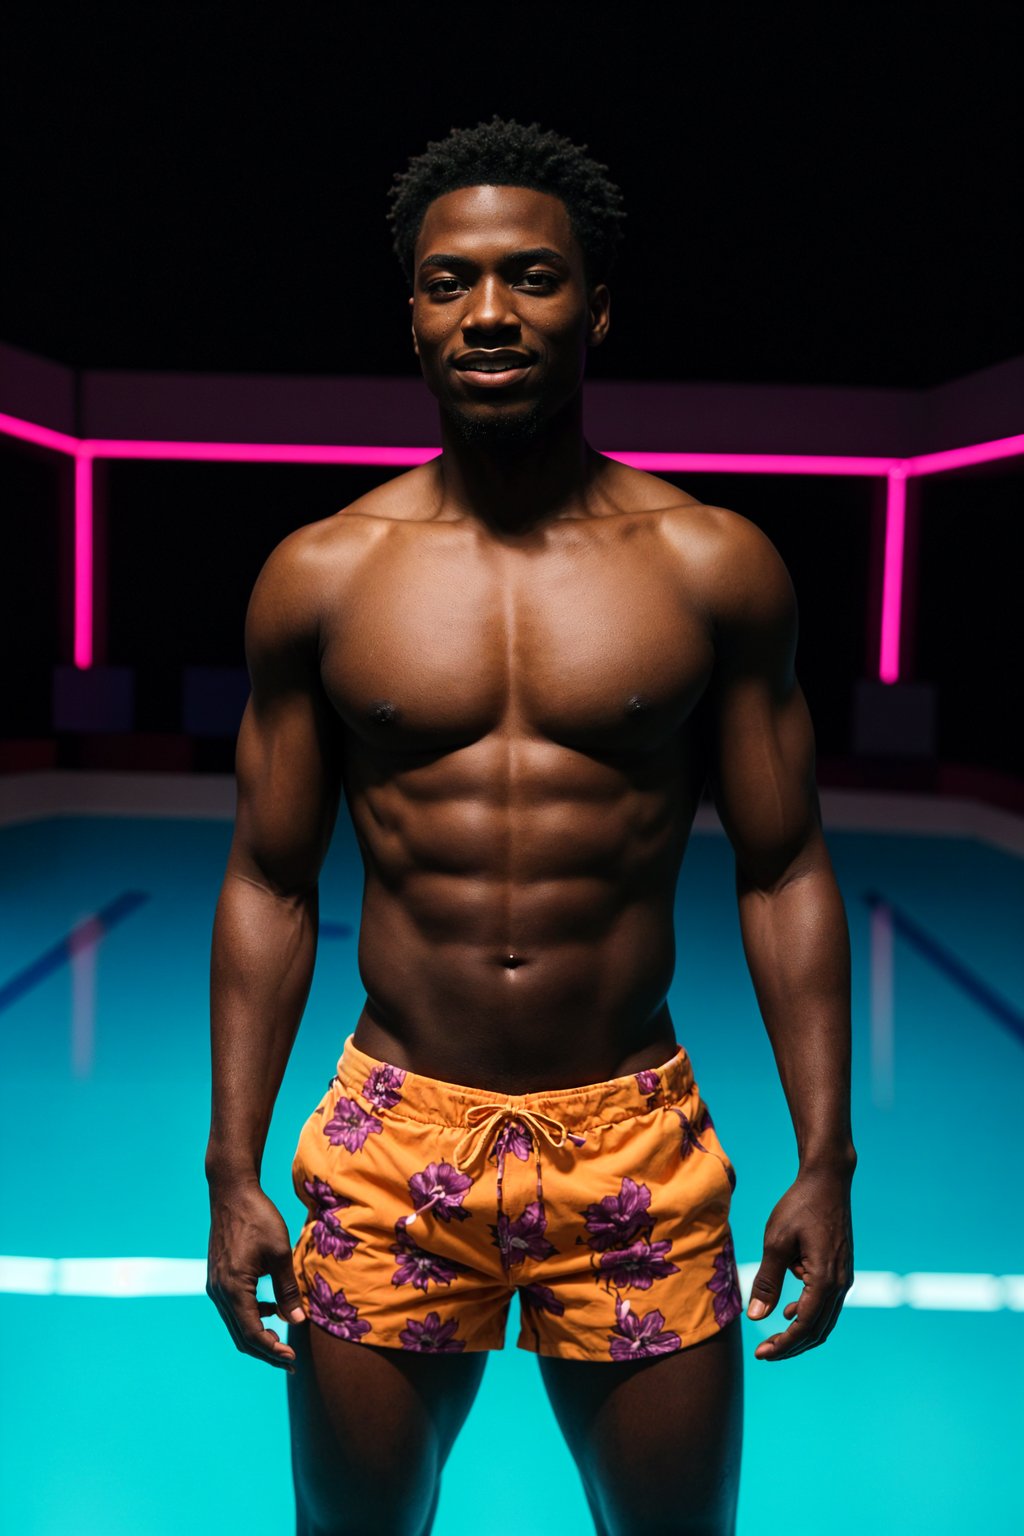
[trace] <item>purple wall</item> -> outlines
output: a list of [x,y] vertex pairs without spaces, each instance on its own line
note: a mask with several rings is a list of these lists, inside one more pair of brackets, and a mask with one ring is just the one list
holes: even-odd
[[[929,390],[819,386],[593,381],[585,393],[586,430],[591,443],[603,450],[639,450],[828,453],[908,456],[1010,435],[1024,431],[1024,357],[1018,357]],[[0,343],[0,411],[83,436],[230,441],[437,445],[436,405],[418,377],[402,378],[134,373],[72,370]]]

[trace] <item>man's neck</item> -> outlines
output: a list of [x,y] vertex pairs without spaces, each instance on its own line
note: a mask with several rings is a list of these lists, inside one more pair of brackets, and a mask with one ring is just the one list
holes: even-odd
[[536,436],[526,441],[492,444],[465,438],[442,412],[441,419],[442,457],[436,461],[442,504],[447,511],[476,520],[495,533],[528,532],[548,522],[582,513],[586,494],[600,461],[583,437],[581,391],[539,428]]

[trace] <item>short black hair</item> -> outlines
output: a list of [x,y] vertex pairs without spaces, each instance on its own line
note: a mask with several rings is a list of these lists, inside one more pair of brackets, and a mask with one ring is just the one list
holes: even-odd
[[607,176],[607,167],[586,155],[587,148],[534,123],[527,126],[495,115],[490,122],[481,122],[472,128],[452,128],[445,140],[429,141],[425,151],[411,160],[405,173],[396,173],[389,194],[388,221],[392,229],[393,247],[412,287],[414,247],[429,203],[443,194],[466,186],[503,185],[531,188],[558,196],[566,206],[572,230],[581,248],[588,284],[606,280],[621,242],[625,216],[622,192]]

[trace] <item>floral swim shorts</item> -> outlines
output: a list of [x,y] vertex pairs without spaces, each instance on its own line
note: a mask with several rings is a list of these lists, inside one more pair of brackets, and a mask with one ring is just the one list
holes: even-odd
[[663,1066],[596,1084],[509,1096],[444,1082],[376,1060],[356,1048],[350,1035],[326,1094],[302,1127],[292,1168],[293,1184],[308,1213],[292,1255],[304,1307],[311,1321],[341,1339],[435,1354],[501,1349],[512,1292],[520,1298],[519,1347],[548,1356],[619,1362],[666,1353],[694,1344],[728,1325],[743,1309],[728,1217],[735,1178],[682,1047]]

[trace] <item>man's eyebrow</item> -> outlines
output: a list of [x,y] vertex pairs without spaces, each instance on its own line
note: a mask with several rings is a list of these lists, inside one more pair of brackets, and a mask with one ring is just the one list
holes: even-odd
[[[562,254],[550,247],[538,246],[512,252],[502,260],[501,265],[512,265],[527,264],[538,261],[546,261],[568,267],[568,262]],[[473,267],[477,265],[470,257],[449,253],[432,253],[421,261],[419,271],[429,267],[450,268],[464,268]]]

